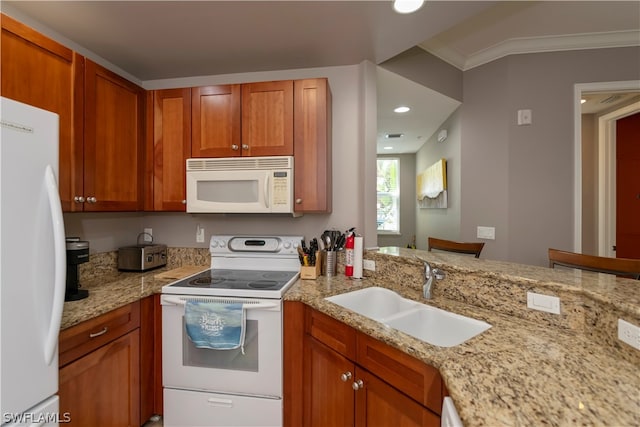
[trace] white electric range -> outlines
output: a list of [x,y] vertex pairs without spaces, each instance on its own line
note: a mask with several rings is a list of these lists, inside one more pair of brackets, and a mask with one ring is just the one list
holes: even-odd
[[[298,278],[300,265],[298,252],[303,236],[245,236],[217,235],[210,240],[211,268],[162,287],[164,418],[164,426],[193,425],[221,426],[226,425],[261,426],[282,426],[282,296]],[[243,348],[230,350],[217,350],[197,347],[186,332],[185,309],[187,302],[241,304],[246,317]],[[204,314],[209,323],[215,325],[220,323],[213,315]]]

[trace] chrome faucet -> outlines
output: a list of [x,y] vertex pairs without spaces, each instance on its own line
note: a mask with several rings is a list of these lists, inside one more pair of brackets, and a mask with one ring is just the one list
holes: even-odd
[[445,275],[444,271],[437,268],[432,268],[428,262],[423,260],[425,269],[424,271],[425,277],[425,282],[423,286],[423,295],[425,299],[431,299],[431,290],[434,279],[436,280],[440,280],[444,279]]

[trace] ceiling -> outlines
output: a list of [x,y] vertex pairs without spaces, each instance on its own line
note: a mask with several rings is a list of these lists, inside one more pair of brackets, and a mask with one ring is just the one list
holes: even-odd
[[[2,0],[2,11],[19,19],[62,41],[72,41],[74,50],[93,53],[141,82],[170,78],[357,64],[366,59],[379,64],[412,47],[419,46],[462,70],[466,70],[509,54],[555,50],[640,45],[640,1],[584,1],[429,1],[415,14],[401,15],[394,13],[389,0],[365,1],[243,1],[12,1]],[[379,68],[378,107],[380,138],[386,132],[403,133],[409,142],[391,152],[415,152],[457,106],[458,102]],[[412,110],[401,119],[389,113],[387,108],[398,103],[411,104]]]

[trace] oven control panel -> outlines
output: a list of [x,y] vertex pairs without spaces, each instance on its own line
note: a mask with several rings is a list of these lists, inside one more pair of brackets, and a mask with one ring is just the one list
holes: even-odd
[[255,236],[245,235],[241,236],[233,235],[212,235],[210,242],[210,251],[213,256],[219,255],[224,256],[232,256],[236,253],[238,256],[257,255],[263,254],[275,257],[282,256],[289,256],[293,255],[297,257],[297,250],[304,238],[303,236]]

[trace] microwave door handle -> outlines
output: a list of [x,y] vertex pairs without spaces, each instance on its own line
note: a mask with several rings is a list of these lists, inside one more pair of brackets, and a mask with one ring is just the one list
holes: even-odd
[[265,196],[265,205],[268,209],[270,206],[269,200],[270,202],[269,185],[270,176],[268,173],[266,176],[264,192]]

